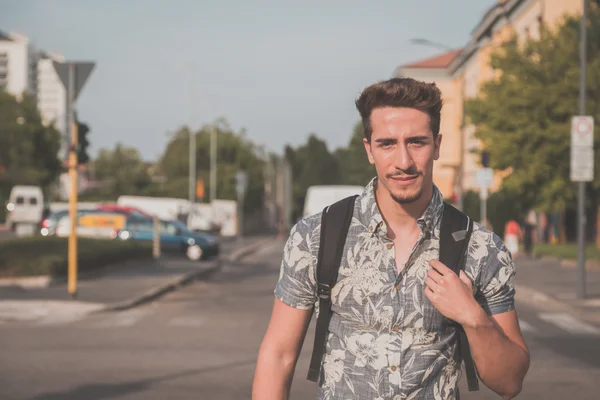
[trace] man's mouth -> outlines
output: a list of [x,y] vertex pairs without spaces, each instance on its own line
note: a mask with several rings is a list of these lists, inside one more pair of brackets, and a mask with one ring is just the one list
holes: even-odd
[[398,184],[403,185],[407,185],[412,183],[417,179],[418,175],[414,175],[410,176],[402,175],[404,176],[393,176],[389,178]]

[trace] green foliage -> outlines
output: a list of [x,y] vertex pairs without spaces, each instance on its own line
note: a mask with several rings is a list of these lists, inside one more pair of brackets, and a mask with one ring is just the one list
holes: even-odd
[[[476,127],[476,136],[491,155],[491,167],[500,170],[510,169],[512,173],[503,181],[503,187],[519,198],[524,207],[533,207],[541,211],[562,211],[575,201],[576,195],[576,185],[570,181],[570,121],[572,116],[578,115],[579,81],[580,74],[579,59],[579,19],[573,18],[566,20],[565,24],[555,30],[543,27],[540,41],[531,40],[520,44],[515,37],[506,43],[492,58],[492,67],[501,73],[499,78],[486,83],[482,88],[482,96],[467,103],[466,111],[469,119]],[[587,113],[600,122],[600,17],[600,12],[597,7],[592,7],[588,32],[587,93]],[[600,190],[600,163],[596,163],[595,180],[589,187],[591,192]],[[596,129],[595,147],[600,144],[600,130]]]
[[[573,260],[577,260],[578,254],[578,248],[576,244],[539,244],[534,247],[534,254],[537,256],[546,256],[555,257],[560,259]],[[586,247],[586,260],[595,260],[600,261],[600,249],[591,244]]]
[[[68,259],[68,238],[36,236],[32,237],[12,239],[0,241],[0,277],[48,275],[55,277],[63,277],[67,275]],[[83,273],[115,263],[136,259],[150,258],[152,254],[150,243],[141,242],[97,239],[89,239],[79,238],[78,243],[78,262],[79,270]]]
[[[249,211],[262,208],[264,200],[264,161],[258,156],[259,148],[246,138],[244,129],[235,133],[225,120],[221,119],[214,125],[203,126],[196,134],[196,174],[198,178],[202,177],[205,185],[206,202],[210,192],[210,137],[212,126],[216,130],[217,144],[217,190],[216,195],[218,199],[236,200],[237,196],[235,184],[236,171],[243,170],[248,173],[248,187],[244,201],[244,208]],[[165,196],[185,198],[189,196],[188,190],[189,182],[188,172],[189,166],[189,149],[190,139],[189,128],[185,127],[174,133],[159,163],[160,169],[166,179],[163,191]]]
[[302,213],[307,188],[314,185],[341,184],[338,161],[334,155],[330,153],[325,142],[317,137],[315,134],[310,134],[306,143],[295,149],[287,145],[285,149],[285,157],[291,166],[293,179],[292,192],[292,213],[294,219],[299,219]]
[[119,195],[143,195],[151,193],[154,188],[151,178],[148,172],[148,166],[143,160],[137,149],[117,143],[113,150],[105,149],[101,149],[98,155],[90,167],[92,169],[94,178],[103,184],[100,188],[93,189],[85,193],[81,197],[81,201],[90,200],[116,200]]
[[340,184],[366,186],[372,178],[376,176],[376,171],[374,166],[370,164],[365,150],[363,141],[364,137],[364,132],[362,122],[358,122],[355,126],[351,137],[348,146],[337,150],[336,155],[339,165],[341,180]]
[[[25,95],[19,100],[4,91],[0,91],[0,196],[1,206],[5,202],[12,187],[17,184],[24,185],[37,185],[48,191],[51,185],[60,174],[62,167],[58,157],[58,153],[60,146],[60,133],[52,126],[44,126],[34,100],[31,96]],[[5,207],[0,207],[3,213]]]
[[[525,217],[527,209],[521,200],[520,195],[507,189],[503,189],[490,195],[487,201],[487,216],[492,226],[495,233],[500,237],[504,237],[504,226],[511,218],[521,222]],[[463,201],[463,212],[476,221],[480,221],[481,214],[481,202],[479,192],[473,191],[469,191],[464,194]]]

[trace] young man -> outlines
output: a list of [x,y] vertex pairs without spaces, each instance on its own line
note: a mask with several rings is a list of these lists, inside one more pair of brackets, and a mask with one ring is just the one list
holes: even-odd
[[[529,366],[529,353],[520,331],[514,304],[513,278],[515,270],[509,253],[500,239],[480,225],[475,224],[469,243],[464,270],[459,276],[438,261],[440,224],[443,208],[442,195],[432,181],[433,164],[439,157],[442,138],[439,132],[442,103],[440,90],[433,84],[397,78],[375,84],[365,89],[356,103],[361,116],[365,134],[364,144],[370,162],[376,166],[377,175],[357,199],[336,283],[332,290],[332,314],[319,382],[318,399],[457,399],[460,370],[457,329],[448,327],[448,318],[461,324],[466,333],[480,378],[489,388],[508,400],[517,395]],[[305,218],[293,228],[286,245],[270,323],[260,349],[253,386],[253,400],[288,399],[297,359],[317,300],[315,268],[319,249],[321,215]]]

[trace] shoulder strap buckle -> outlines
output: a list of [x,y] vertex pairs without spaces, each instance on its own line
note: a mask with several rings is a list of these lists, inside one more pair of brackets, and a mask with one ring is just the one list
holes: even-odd
[[327,300],[330,299],[330,286],[327,284],[322,283],[318,283],[318,297],[323,300]]

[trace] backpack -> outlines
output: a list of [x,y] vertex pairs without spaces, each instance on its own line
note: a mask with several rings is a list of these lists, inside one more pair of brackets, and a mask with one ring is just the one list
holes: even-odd
[[[320,244],[318,255],[317,272],[317,288],[320,312],[317,319],[313,350],[307,379],[314,382],[318,381],[325,347],[331,314],[331,290],[336,282],[346,240],[353,214],[355,200],[359,196],[355,195],[341,200],[325,208],[322,214]],[[441,222],[439,260],[458,275],[463,266],[469,240],[473,227],[473,221],[467,216],[451,205],[444,203],[443,217]],[[465,367],[469,391],[479,391],[479,384],[476,369],[471,354],[466,334],[461,326],[452,321],[457,327],[459,335],[459,347]]]

